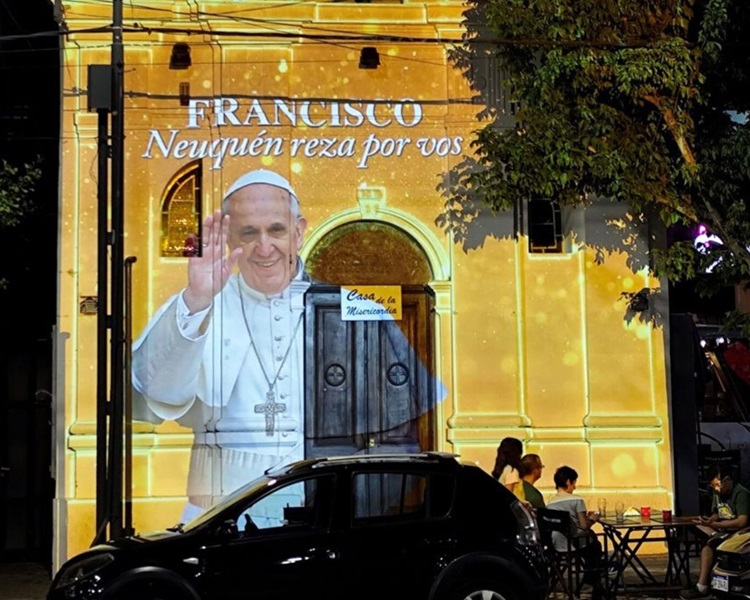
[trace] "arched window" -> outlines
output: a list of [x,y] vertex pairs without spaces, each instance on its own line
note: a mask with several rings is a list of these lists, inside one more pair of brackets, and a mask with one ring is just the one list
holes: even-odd
[[196,252],[201,235],[202,211],[202,165],[201,161],[194,161],[179,171],[167,186],[162,205],[161,252],[161,257],[177,257],[192,256]]
[[[327,234],[312,250],[306,259],[306,270],[317,281],[339,285],[355,284],[366,285],[425,285],[433,279],[428,260],[419,244],[409,235],[393,225],[377,221],[361,220],[339,226]],[[399,257],[393,261],[388,257]]]

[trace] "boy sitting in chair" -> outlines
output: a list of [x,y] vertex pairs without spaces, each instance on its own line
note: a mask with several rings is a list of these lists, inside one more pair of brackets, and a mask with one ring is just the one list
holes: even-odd
[[572,468],[567,466],[560,466],[554,474],[554,481],[557,491],[556,495],[551,498],[547,505],[548,509],[564,511],[570,514],[571,522],[571,533],[570,546],[567,539],[561,532],[552,532],[552,539],[555,549],[559,552],[566,552],[570,550],[578,553],[584,564],[584,572],[581,582],[581,587],[590,586],[592,590],[592,600],[603,597],[602,572],[603,567],[602,546],[591,530],[592,525],[600,519],[598,515],[589,516],[583,498],[574,494],[579,474]]

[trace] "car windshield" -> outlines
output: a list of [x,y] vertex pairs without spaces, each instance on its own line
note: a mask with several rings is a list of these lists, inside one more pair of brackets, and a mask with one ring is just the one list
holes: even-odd
[[252,494],[273,484],[276,480],[264,475],[239,488],[225,497],[202,513],[190,521],[181,528],[184,533],[195,529],[201,526],[241,498]]

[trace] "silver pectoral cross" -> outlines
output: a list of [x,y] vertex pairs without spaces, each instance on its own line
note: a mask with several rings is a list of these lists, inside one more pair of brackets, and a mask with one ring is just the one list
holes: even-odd
[[265,414],[266,427],[265,429],[267,436],[272,436],[274,432],[275,420],[275,414],[286,411],[286,404],[276,402],[274,392],[270,388],[266,395],[266,402],[254,406],[254,412],[257,414]]

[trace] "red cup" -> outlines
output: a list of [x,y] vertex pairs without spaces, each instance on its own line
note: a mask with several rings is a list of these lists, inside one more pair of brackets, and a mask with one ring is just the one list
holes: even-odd
[[662,510],[662,520],[665,522],[671,522],[672,518],[672,513],[671,509],[666,509]]
[[651,515],[651,511],[649,506],[643,506],[640,508],[641,516],[642,518],[646,518],[650,519]]

